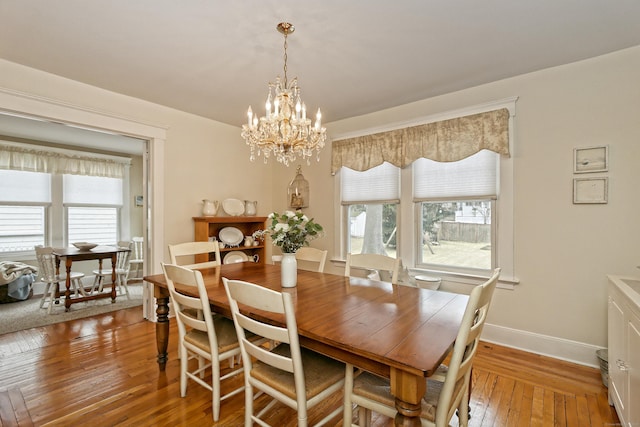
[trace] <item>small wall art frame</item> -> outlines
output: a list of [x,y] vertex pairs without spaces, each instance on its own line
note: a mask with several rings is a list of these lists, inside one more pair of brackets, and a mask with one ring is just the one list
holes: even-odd
[[595,147],[574,148],[574,173],[585,173],[604,172],[608,171],[608,146],[599,146]]
[[604,204],[608,203],[608,177],[599,177],[597,178],[573,178],[573,204]]

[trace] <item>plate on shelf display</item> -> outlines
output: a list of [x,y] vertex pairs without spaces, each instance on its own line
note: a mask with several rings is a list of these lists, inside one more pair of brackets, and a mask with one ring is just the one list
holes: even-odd
[[225,199],[222,203],[223,209],[227,215],[234,216],[239,216],[243,214],[245,210],[244,202],[238,199]]
[[226,254],[223,259],[223,264],[230,264],[234,263],[247,262],[249,259],[247,255],[244,252],[240,251],[231,251]]
[[237,246],[244,240],[244,236],[241,230],[237,228],[233,227],[224,227],[219,231],[219,235],[218,237],[221,242],[227,245],[233,246]]

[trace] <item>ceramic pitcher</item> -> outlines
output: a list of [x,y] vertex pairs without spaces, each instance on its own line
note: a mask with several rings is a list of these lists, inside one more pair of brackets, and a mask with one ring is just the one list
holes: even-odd
[[203,216],[215,216],[217,213],[219,206],[219,202],[216,200],[212,201],[208,199],[204,199],[202,200],[203,204],[202,211]]
[[255,216],[257,212],[257,201],[253,201],[245,200],[245,215],[250,216]]

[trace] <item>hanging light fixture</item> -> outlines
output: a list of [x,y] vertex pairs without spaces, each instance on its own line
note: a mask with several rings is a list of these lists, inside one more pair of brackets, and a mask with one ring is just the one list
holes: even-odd
[[318,108],[315,122],[312,127],[311,121],[307,116],[306,106],[302,101],[296,77],[290,83],[287,78],[287,37],[294,32],[295,28],[291,23],[283,22],[277,25],[277,30],[284,35],[284,77],[282,81],[278,75],[275,83],[269,83],[269,92],[265,105],[266,115],[259,118],[252,110],[250,105],[247,114],[247,124],[243,125],[241,135],[251,149],[250,161],[255,160],[256,156],[263,155],[265,164],[272,154],[277,161],[286,165],[298,158],[305,159],[310,163],[310,158],[315,151],[318,161],[320,151],[324,146],[326,138],[326,129],[321,126],[321,112]]

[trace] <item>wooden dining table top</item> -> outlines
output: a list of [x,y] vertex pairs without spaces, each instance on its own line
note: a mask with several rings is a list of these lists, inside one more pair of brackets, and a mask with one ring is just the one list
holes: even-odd
[[[244,280],[279,291],[290,293],[293,297],[301,345],[332,357],[386,377],[390,377],[390,370],[401,371],[414,377],[428,377],[434,372],[449,352],[458,332],[468,299],[466,295],[417,288],[362,278],[348,277],[332,274],[298,270],[297,286],[293,288],[282,288],[280,282],[280,265],[245,262],[201,270],[212,311],[231,317],[228,301],[221,278]],[[168,287],[162,274],[143,278],[165,291]],[[256,312],[251,315],[264,317],[277,324],[283,324],[284,320],[275,315]]]

